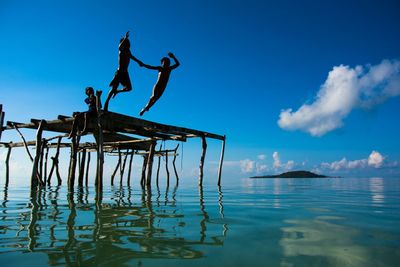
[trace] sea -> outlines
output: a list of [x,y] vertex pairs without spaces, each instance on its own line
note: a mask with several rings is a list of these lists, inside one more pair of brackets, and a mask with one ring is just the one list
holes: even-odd
[[76,188],[75,192],[68,192],[65,186],[51,186],[33,190],[28,187],[11,185],[0,187],[0,266],[219,266],[280,266],[284,267],[295,266],[363,266],[400,266],[400,178],[374,178],[294,178],[256,179],[244,178],[235,183],[220,186],[210,185],[199,187],[195,184],[185,185],[154,186],[143,190],[140,186],[105,186],[101,194],[93,187]]

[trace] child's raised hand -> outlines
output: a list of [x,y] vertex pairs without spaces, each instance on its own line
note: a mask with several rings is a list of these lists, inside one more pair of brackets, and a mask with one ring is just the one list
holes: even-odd
[[131,31],[127,31],[125,35],[125,38],[128,38],[129,36],[129,32]]
[[171,52],[169,52],[168,55],[170,57],[174,57],[174,54]]

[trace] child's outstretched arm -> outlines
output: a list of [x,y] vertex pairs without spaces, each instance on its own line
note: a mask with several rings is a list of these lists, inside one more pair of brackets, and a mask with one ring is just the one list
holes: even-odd
[[143,62],[142,61],[138,59],[130,53],[130,58],[136,62],[142,67],[143,66]]
[[174,69],[180,66],[180,63],[173,53],[170,52],[169,51],[168,56],[174,60],[175,62],[176,63],[169,68]]
[[146,68],[148,69],[157,70],[159,71],[163,68],[160,66],[152,66],[144,63],[143,62],[141,66]]

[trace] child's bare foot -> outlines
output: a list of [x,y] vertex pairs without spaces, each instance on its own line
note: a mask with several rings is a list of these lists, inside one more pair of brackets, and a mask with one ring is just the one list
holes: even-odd
[[143,108],[140,113],[139,115],[141,116],[145,113],[144,112],[148,111],[144,108]]

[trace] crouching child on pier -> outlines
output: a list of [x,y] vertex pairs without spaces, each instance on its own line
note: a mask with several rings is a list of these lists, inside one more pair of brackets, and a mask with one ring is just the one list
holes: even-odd
[[91,87],[87,87],[85,90],[87,97],[84,101],[88,106],[88,111],[86,112],[75,112],[74,114],[74,118],[71,131],[68,137],[68,138],[72,138],[78,134],[78,126],[82,121],[83,119],[83,128],[79,135],[83,135],[87,133],[87,126],[88,120],[89,118],[93,118],[97,116],[96,99],[95,95],[94,94],[94,89]]

